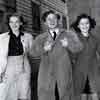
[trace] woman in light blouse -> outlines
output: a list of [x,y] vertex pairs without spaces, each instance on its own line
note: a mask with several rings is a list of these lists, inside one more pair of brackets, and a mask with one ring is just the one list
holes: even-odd
[[9,22],[8,22],[10,30],[9,31],[9,32],[4,33],[0,35],[0,100],[30,100],[30,67],[27,56],[29,53],[31,49],[33,41],[32,36],[32,35],[25,32],[22,32],[23,18],[17,13],[15,13],[10,16],[9,17]]

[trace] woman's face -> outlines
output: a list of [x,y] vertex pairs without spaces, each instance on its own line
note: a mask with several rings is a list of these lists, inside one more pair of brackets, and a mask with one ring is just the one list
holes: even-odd
[[10,17],[9,21],[9,25],[12,31],[13,30],[14,31],[18,31],[20,27],[22,24],[22,22],[20,22],[19,18],[15,16],[11,16],[13,17]]
[[90,23],[88,18],[82,18],[79,23],[78,27],[82,33],[88,33],[90,28]]
[[47,25],[49,29],[53,29],[57,27],[58,25],[58,20],[56,15],[54,14],[49,14],[46,19],[45,25],[46,24]]

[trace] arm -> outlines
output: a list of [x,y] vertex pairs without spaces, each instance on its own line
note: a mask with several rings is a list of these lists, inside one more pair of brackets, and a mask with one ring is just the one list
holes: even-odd
[[7,51],[5,50],[7,50],[6,45],[7,47],[6,42],[3,41],[3,38],[0,37],[0,78],[2,78],[6,69],[7,61],[7,54],[6,56]]
[[1,83],[6,69],[7,61],[7,57],[1,57],[0,60],[0,81]]
[[33,57],[39,57],[45,53],[46,53],[45,49],[44,48],[44,44],[45,38],[41,35],[39,35],[39,37],[38,35],[34,41],[31,37],[29,43],[29,45],[30,51],[29,49],[29,54]]
[[73,53],[76,53],[81,51],[83,47],[83,46],[77,35],[74,31],[67,31],[67,35],[68,43],[68,47],[67,47],[69,50],[70,51]]

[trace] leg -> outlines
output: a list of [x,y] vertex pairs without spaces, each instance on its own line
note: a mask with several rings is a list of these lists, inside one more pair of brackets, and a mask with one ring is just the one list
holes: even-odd
[[99,100],[97,93],[94,93],[92,94],[91,95],[92,100]]
[[7,85],[7,84],[3,82],[4,83],[0,83],[0,100],[6,100],[7,95],[8,93],[9,85]]
[[26,76],[28,75],[25,73],[23,73],[19,75],[19,78],[17,82],[18,94],[18,99],[21,100],[30,100],[30,91],[31,93],[30,86],[30,78]]
[[81,100],[98,100],[98,98],[97,94],[93,93],[94,94],[82,94],[81,96]]
[[29,100],[27,99],[17,99],[20,100]]
[[[41,75],[39,73],[38,80],[38,100],[55,100],[55,90],[54,92],[55,88],[55,80],[51,77],[45,77],[45,78]],[[47,75],[46,74],[46,76],[47,76]]]
[[55,98],[54,91],[52,90],[47,90],[42,88],[38,90],[38,100],[55,100]]
[[67,76],[67,78],[64,76],[58,76],[58,78],[57,82],[59,95],[60,100],[74,100],[73,89],[73,84],[71,76],[69,74],[69,79]]
[[82,100],[81,97],[81,95],[77,96],[74,96],[74,100]]
[[98,94],[96,88],[96,84],[95,80],[90,80],[90,86],[92,94],[91,95],[92,100],[99,100]]
[[16,78],[12,77],[15,75],[11,75],[11,76],[6,74],[4,78],[3,77],[3,81],[4,82],[0,83],[0,100],[7,100],[5,99],[10,100],[17,100],[17,95],[16,82]]
[[55,100],[59,100],[59,96],[57,83],[56,82],[55,89]]
[[9,92],[7,98],[7,100],[17,100],[18,98],[18,94],[16,82],[17,83],[16,81],[14,82],[13,83],[10,87]]
[[[47,87],[41,84],[38,84],[38,100],[55,100],[55,92],[54,91],[55,87],[55,83],[53,81],[50,85],[49,83],[49,87],[48,85]],[[41,83],[40,81],[39,83]]]
[[87,94],[83,93],[82,95],[81,93],[81,99],[79,100],[87,100],[88,96],[87,98]]

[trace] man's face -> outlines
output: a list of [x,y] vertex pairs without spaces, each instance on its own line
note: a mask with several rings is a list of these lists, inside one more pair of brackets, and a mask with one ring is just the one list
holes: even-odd
[[45,24],[46,25],[47,25],[49,29],[53,29],[57,27],[58,25],[58,20],[56,15],[54,14],[49,14],[46,19]]
[[84,33],[88,33],[90,28],[90,24],[88,19],[86,18],[82,18],[80,21],[78,26],[81,32]]

